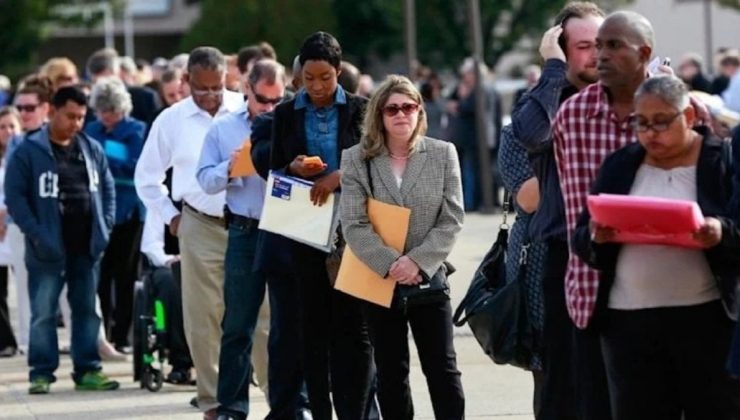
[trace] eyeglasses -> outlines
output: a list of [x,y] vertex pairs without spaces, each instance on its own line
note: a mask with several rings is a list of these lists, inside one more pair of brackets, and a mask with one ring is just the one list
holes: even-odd
[[396,104],[391,104],[386,106],[382,108],[382,111],[386,116],[391,117],[395,116],[400,111],[407,116],[419,110],[419,104],[415,103],[404,103],[400,105]]
[[637,119],[633,121],[633,125],[636,131],[643,133],[649,130],[653,130],[655,132],[662,132],[667,130],[670,126],[683,112],[677,112],[677,113],[665,121],[650,123],[646,121]]
[[282,102],[283,98],[282,96],[274,98],[269,98],[259,94],[253,91],[254,93],[254,97],[257,102],[264,105],[270,104],[272,105],[276,105]]
[[206,96],[210,96],[219,97],[223,95],[223,88],[213,89],[195,89],[191,83],[191,93],[193,96],[197,96],[201,97]]
[[19,104],[14,106],[20,111],[18,112],[26,112],[30,113],[35,112],[35,110],[41,105],[39,104]]

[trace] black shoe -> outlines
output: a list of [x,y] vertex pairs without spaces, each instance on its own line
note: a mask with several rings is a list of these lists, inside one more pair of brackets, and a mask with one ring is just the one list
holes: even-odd
[[243,413],[237,412],[223,408],[219,408],[217,411],[218,417],[217,415],[217,420],[246,420],[246,415]]
[[195,385],[195,381],[191,378],[190,369],[174,369],[166,376],[165,382],[170,383],[176,385]]
[[197,401],[197,396],[196,396],[192,398],[189,403],[193,408],[199,408],[198,399]]

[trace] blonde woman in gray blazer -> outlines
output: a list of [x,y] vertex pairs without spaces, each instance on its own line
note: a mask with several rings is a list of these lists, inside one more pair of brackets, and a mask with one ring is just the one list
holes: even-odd
[[[341,163],[341,223],[345,239],[354,253],[374,271],[398,285],[414,285],[422,282],[422,275],[432,277],[442,265],[453,247],[464,219],[459,162],[454,146],[450,143],[425,137],[426,121],[422,97],[411,81],[404,77],[391,75],[381,84],[366,108],[361,143],[344,151]],[[412,419],[414,414],[408,378],[409,368],[408,327],[412,331],[437,419],[462,419],[464,415],[464,396],[453,343],[450,301],[409,306],[405,311],[367,303],[366,312],[377,368],[379,404],[383,417],[391,419]],[[409,229],[403,253],[386,246],[368,221],[366,200],[370,197],[386,203],[411,208]],[[369,160],[372,180],[368,179],[367,164]]]

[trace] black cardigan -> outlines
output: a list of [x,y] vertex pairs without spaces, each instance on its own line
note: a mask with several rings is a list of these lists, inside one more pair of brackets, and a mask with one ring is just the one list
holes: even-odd
[[[295,98],[287,102],[282,103],[275,108],[272,129],[270,164],[270,169],[281,169],[287,171],[288,167],[297,155],[307,155],[307,143],[305,133],[305,108],[294,110]],[[340,163],[342,151],[359,143],[361,137],[362,121],[367,99],[346,92],[346,104],[335,104],[338,108],[338,160]]]
[[[719,244],[704,251],[711,270],[718,282],[723,301],[727,308],[732,308],[735,301],[735,288],[737,276],[740,271],[740,231],[730,209],[733,192],[732,179],[732,162],[728,144],[717,138],[712,136],[704,129],[698,129],[703,138],[697,165],[697,202],[704,216],[718,218],[722,225],[722,238]],[[590,215],[586,207],[580,217],[572,239],[572,250],[587,264],[603,272],[599,286],[595,318],[600,318],[608,302],[608,295],[613,284],[618,256],[622,245],[618,243],[597,244],[591,241],[589,226]],[[637,171],[644,161],[646,152],[640,143],[633,143],[615,152],[606,158],[592,187],[591,194],[607,193],[629,195]]]

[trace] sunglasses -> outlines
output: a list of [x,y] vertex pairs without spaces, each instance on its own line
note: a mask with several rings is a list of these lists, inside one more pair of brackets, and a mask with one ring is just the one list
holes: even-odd
[[396,104],[391,104],[386,106],[382,108],[382,111],[386,116],[391,117],[395,116],[400,111],[407,116],[419,110],[419,104],[415,103],[404,103],[400,105]]
[[282,102],[283,98],[282,96],[274,98],[269,98],[254,92],[254,97],[257,102],[264,105],[270,104],[272,105],[276,105]]
[[20,105],[15,105],[15,106],[19,112],[26,112],[30,113],[35,112],[35,110],[41,105],[39,104],[27,104],[23,105],[19,104]]

